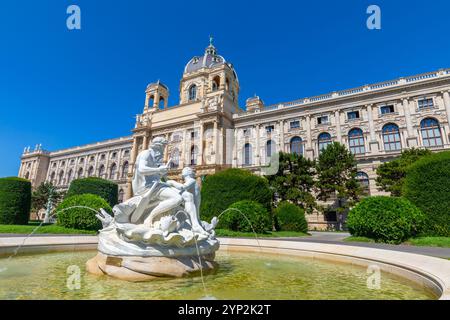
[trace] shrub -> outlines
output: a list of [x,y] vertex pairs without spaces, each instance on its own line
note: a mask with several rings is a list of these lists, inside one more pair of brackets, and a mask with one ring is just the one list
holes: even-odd
[[31,206],[31,185],[30,181],[24,179],[13,177],[8,178],[0,178],[0,224],[16,224],[23,225],[28,224]]
[[419,209],[406,199],[382,196],[366,197],[350,211],[347,220],[347,225],[350,232],[353,236],[361,236],[371,238],[378,242],[395,243],[400,243],[420,233],[423,227],[425,219],[424,215]]
[[111,213],[111,208],[105,200],[99,196],[90,194],[85,194],[81,195],[76,195],[67,198],[60,203],[56,210],[57,220],[58,225],[68,228],[84,230],[99,230],[102,226],[101,222],[95,217],[96,213],[90,209],[77,207],[78,206],[83,206],[91,208],[96,211],[102,208]]
[[266,210],[270,211],[272,198],[272,194],[267,180],[263,177],[257,176],[246,170],[236,169],[228,169],[207,177],[202,185],[202,200],[200,209],[202,218],[209,221],[214,216],[218,216],[231,205],[242,200],[249,200],[259,202]]
[[424,212],[426,216],[426,224],[425,233],[438,236],[450,236],[450,152],[441,152],[423,158],[416,162],[408,168],[402,192],[407,199],[408,199]]
[[112,207],[118,203],[118,186],[116,183],[103,179],[95,177],[90,177],[88,178],[78,179],[73,181],[70,186],[67,194],[67,198],[75,195],[86,194],[92,194],[97,195],[101,197],[107,201],[111,207]]
[[287,202],[281,202],[275,210],[274,213],[274,217],[276,218],[278,227],[282,231],[295,231],[302,232],[306,233],[308,229],[308,226],[303,209],[291,203]]
[[235,203],[229,207],[229,210],[221,216],[219,223],[219,228],[223,228],[235,231],[263,233],[271,229],[271,219],[267,210],[259,203],[255,201],[244,200]]

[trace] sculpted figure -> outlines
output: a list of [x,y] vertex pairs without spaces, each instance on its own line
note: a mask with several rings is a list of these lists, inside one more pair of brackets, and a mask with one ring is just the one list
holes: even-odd
[[193,169],[189,167],[185,167],[182,171],[182,177],[184,181],[184,185],[175,181],[171,180],[166,183],[180,190],[184,203],[185,211],[189,214],[192,230],[199,233],[204,234],[208,234],[204,229],[201,224],[200,219],[199,209],[201,198],[200,189],[195,179],[195,175]]

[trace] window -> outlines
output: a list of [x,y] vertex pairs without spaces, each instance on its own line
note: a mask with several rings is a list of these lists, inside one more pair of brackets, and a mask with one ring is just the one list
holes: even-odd
[[360,128],[351,129],[348,135],[350,151],[354,154],[364,154],[365,152],[365,146],[363,132]]
[[126,178],[129,170],[129,164],[127,160],[123,165],[122,172],[122,178]]
[[66,162],[64,160],[61,164],[61,166],[65,166]]
[[197,96],[197,87],[196,85],[192,85],[189,89],[189,101],[193,101],[196,100]]
[[243,133],[245,137],[249,137],[250,135],[250,129],[245,129],[244,128]]
[[290,152],[298,155],[303,155],[303,148],[302,139],[299,137],[293,137],[290,142]]
[[92,177],[94,174],[94,168],[92,165],[90,168],[89,166],[88,173],[88,177]]
[[220,85],[220,78],[221,77],[217,76],[213,79],[212,84],[212,91],[214,92],[218,90]]
[[124,156],[126,157],[129,156],[130,152],[129,150],[125,150],[124,152]]
[[52,172],[50,176],[50,181],[53,185],[55,182],[55,176],[56,176],[55,172]]
[[118,194],[118,202],[121,203],[124,201],[124,190],[122,189],[121,188]]
[[90,157],[90,162],[94,162],[95,161],[95,157],[93,156]]
[[321,151],[327,148],[326,147],[332,143],[331,136],[329,133],[321,133],[318,138],[318,143],[319,153],[323,152]]
[[246,143],[244,146],[243,155],[244,160],[244,164],[245,166],[249,166],[253,163],[251,163],[252,151],[252,147],[250,143]]
[[163,97],[160,97],[159,104],[158,103],[158,108],[162,110],[163,108],[164,110],[165,102],[165,101]]
[[433,108],[434,105],[432,97],[427,99],[422,99],[418,101],[418,107],[420,111],[422,109]]
[[328,116],[321,116],[317,118],[317,124],[319,125],[323,124],[327,124],[329,123]]
[[192,140],[193,140],[198,137],[198,132],[197,131],[193,131],[190,133],[191,139]]
[[428,147],[435,147],[442,146],[443,144],[439,123],[436,119],[432,118],[426,118],[421,121],[421,131],[423,143],[423,146]]
[[78,170],[77,177],[79,179],[83,177],[83,168],[81,168]]
[[53,163],[52,166],[54,168],[56,168],[56,163]]
[[300,128],[300,121],[296,120],[295,121],[291,121],[290,124],[290,129],[296,129]]
[[268,126],[266,126],[266,129],[265,127],[267,133],[270,133],[274,131],[274,126],[272,125]]
[[111,159],[115,159],[117,156],[117,152],[113,152],[111,156]]
[[178,168],[179,166],[179,164],[180,152],[178,148],[175,148],[172,152],[171,158],[172,158],[171,168]]
[[116,180],[117,166],[114,162],[111,166],[110,171],[110,179],[114,180],[115,178]]
[[72,181],[73,175],[73,171],[74,170],[70,169],[67,175],[67,183],[70,183]]
[[275,145],[274,141],[270,140],[269,139],[266,143],[266,158],[267,162],[270,162],[270,159],[275,152]]
[[60,171],[58,180],[58,184],[61,185],[64,183],[64,171]]
[[102,154],[100,158],[101,160],[105,160],[106,157],[105,154]]
[[99,168],[99,176],[100,178],[104,178],[105,172],[105,166],[103,165],[102,164]]
[[368,175],[364,172],[357,172],[356,178],[358,181],[363,190],[363,194],[368,196],[369,194],[370,196],[370,186],[369,179]]
[[360,114],[359,111],[350,111],[352,112],[348,112],[347,115],[348,120],[353,120],[358,119],[360,118]]
[[152,108],[154,105],[154,97],[153,95],[149,97],[148,106],[148,107]]
[[190,161],[191,165],[197,165],[198,150],[197,146],[192,146],[191,151],[191,157]]
[[75,162],[75,160],[73,159],[72,160],[71,158],[70,163],[72,166]]
[[79,161],[80,164],[83,164],[84,162],[84,158],[80,158]]
[[401,150],[401,142],[399,129],[397,125],[393,124],[388,124],[383,127],[382,131],[384,146],[385,151],[392,151]]
[[29,180],[30,174],[30,172],[26,172],[25,177],[25,179]]
[[383,106],[380,108],[380,112],[382,115],[387,114],[394,113],[395,111],[395,110],[393,105],[389,105],[387,106]]

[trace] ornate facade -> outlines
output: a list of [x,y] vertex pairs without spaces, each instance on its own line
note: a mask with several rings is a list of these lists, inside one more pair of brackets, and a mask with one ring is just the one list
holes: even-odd
[[243,167],[263,175],[272,155],[278,151],[295,152],[314,159],[329,142],[338,141],[346,145],[357,156],[359,171],[358,177],[373,195],[378,193],[375,183],[375,169],[381,163],[397,157],[403,149],[414,147],[427,148],[434,150],[450,149],[450,69],[413,76],[268,106],[257,96],[247,99],[245,109],[238,106],[239,80],[233,65],[225,60],[211,43],[202,56],[193,57],[185,67],[179,89],[179,105],[168,107],[169,88],[160,81],[147,85],[143,110],[136,118],[136,124],[131,136],[53,152],[44,151],[39,146],[31,153],[28,147],[22,156],[19,176],[30,179],[35,186],[44,181],[52,181],[61,188],[67,188],[71,180],[81,177],[99,176],[119,182],[121,197],[128,198],[132,195],[131,185],[132,169],[139,150],[147,147],[154,137],[163,136],[170,141],[165,156],[166,160],[172,159],[171,178],[177,179],[183,166],[195,166],[198,178],[229,167]]

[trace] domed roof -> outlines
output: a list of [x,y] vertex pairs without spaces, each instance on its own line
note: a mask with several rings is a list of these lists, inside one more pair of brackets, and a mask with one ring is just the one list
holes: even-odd
[[187,64],[184,69],[184,73],[191,73],[203,68],[212,68],[221,64],[225,64],[229,67],[234,71],[233,66],[229,63],[227,63],[225,59],[221,56],[217,54],[217,50],[212,43],[213,38],[210,36],[210,45],[206,48],[203,56],[196,56],[191,59]]

